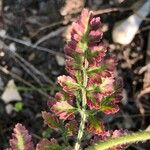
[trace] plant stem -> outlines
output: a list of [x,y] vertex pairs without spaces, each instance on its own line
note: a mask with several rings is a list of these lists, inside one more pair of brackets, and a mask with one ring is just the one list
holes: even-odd
[[81,141],[83,136],[85,126],[86,118],[87,117],[85,112],[86,110],[86,105],[87,101],[86,94],[87,81],[88,79],[86,71],[88,67],[88,62],[85,58],[85,62],[83,70],[83,85],[84,89],[83,87],[81,92],[82,96],[82,107],[80,113],[81,118],[81,122],[79,128],[78,134],[77,137],[77,141],[75,145],[74,150],[79,150],[80,148]]
[[122,136],[114,138],[109,139],[106,141],[100,143],[87,149],[88,150],[105,150],[112,147],[119,145],[129,144],[130,142],[130,144],[136,142],[149,140],[150,138],[150,132],[146,131],[142,132],[140,132],[129,134]]

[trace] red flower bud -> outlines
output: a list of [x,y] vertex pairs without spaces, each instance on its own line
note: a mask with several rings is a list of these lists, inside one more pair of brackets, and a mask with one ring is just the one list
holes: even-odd
[[97,29],[99,28],[100,24],[100,18],[98,17],[94,17],[96,18],[92,18],[90,21],[91,30],[92,29],[98,30]]

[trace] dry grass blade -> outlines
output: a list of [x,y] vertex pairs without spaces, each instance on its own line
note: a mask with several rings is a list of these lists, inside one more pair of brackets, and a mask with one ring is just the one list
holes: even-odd
[[57,36],[62,33],[65,29],[65,27],[62,27],[60,28],[55,31],[49,33],[38,40],[34,45],[35,47],[45,41],[49,39]]
[[52,99],[54,98],[50,96],[46,93],[40,89],[38,89],[30,83],[25,80],[19,76],[14,73],[13,73],[5,68],[1,66],[0,65],[0,70],[4,73],[11,76],[13,78],[23,83],[33,89],[34,89],[42,95],[48,99]]
[[47,52],[53,55],[57,55],[58,54],[63,56],[65,55],[59,52],[57,52],[55,51],[44,47],[36,46],[35,45],[30,43],[26,41],[15,38],[8,35],[6,35],[3,37],[1,38],[7,39],[16,43],[24,45],[28,47],[30,47],[34,49],[38,49],[36,50]]

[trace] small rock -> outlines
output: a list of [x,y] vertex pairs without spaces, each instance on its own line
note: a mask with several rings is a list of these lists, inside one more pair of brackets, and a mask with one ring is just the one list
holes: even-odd
[[9,49],[13,52],[15,52],[17,49],[15,43],[11,43],[9,46]]
[[14,109],[12,104],[7,104],[5,108],[5,109],[8,115],[9,114],[10,115]]
[[6,54],[2,51],[1,53],[0,51],[0,57],[4,57],[5,55]]
[[63,56],[57,55],[56,56],[56,60],[59,66],[64,66],[65,62],[65,60]]
[[5,89],[1,97],[2,100],[6,103],[8,103],[14,101],[21,101],[22,99],[19,93],[15,84],[14,80],[9,80]]
[[[125,45],[129,44],[133,39],[138,30],[140,25],[141,25],[142,22],[144,17],[145,17],[149,14],[150,10],[150,1],[148,0],[148,1],[144,3],[142,7],[140,7],[137,11],[136,10],[137,14],[136,13],[130,16],[126,19],[123,21],[118,22],[114,27],[112,34],[113,41],[117,43],[119,43]],[[138,16],[143,16],[141,17]]]
[[6,34],[6,30],[2,30],[4,29],[0,30],[0,37],[5,38]]

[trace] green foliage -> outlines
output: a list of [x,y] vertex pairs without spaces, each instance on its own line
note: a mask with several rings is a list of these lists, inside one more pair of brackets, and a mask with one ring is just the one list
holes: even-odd
[[49,138],[52,132],[52,129],[50,128],[48,128],[42,132],[43,139],[44,138]]
[[18,112],[22,111],[24,104],[22,102],[18,102],[16,103],[15,104],[15,111]]

